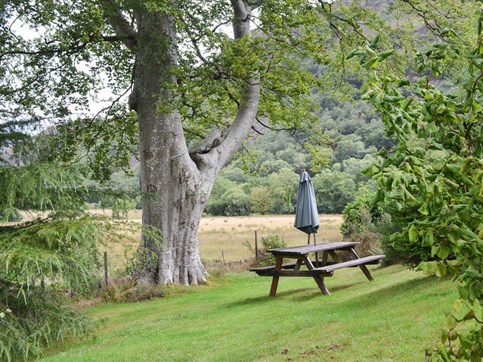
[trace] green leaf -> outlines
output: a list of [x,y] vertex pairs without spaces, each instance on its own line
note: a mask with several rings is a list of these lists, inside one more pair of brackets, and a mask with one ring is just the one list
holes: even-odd
[[394,53],[394,49],[393,49],[386,51],[382,52],[377,55],[379,59],[379,61],[383,61],[384,60]]
[[446,259],[448,256],[451,250],[448,246],[444,245],[441,245],[438,252],[438,257],[442,259]]
[[437,269],[436,262],[432,261],[433,262],[424,262],[420,263],[416,269],[421,271],[427,275],[435,275],[437,271]]
[[447,268],[446,264],[438,262],[436,265],[436,275],[439,277],[444,277],[446,274]]
[[379,59],[376,57],[375,57],[364,63],[362,63],[362,66],[367,69],[369,69],[373,68],[377,66],[379,62]]
[[409,241],[413,243],[417,242],[418,240],[418,233],[416,228],[414,224],[411,224],[411,225],[408,230]]
[[426,202],[421,205],[421,207],[417,210],[423,215],[427,215],[429,214],[428,209],[428,204]]

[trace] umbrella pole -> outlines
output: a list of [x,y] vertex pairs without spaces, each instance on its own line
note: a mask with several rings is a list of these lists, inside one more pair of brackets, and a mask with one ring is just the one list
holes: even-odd
[[[316,267],[319,267],[318,253],[316,251],[315,255],[316,259]],[[316,246],[316,235],[314,232],[313,236],[314,242],[314,246]]]
[[310,234],[309,232],[308,237],[307,243],[309,246],[310,242]]

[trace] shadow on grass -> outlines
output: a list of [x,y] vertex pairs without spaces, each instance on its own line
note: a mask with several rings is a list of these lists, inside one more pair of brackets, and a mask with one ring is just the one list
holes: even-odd
[[[397,283],[381,289],[355,296],[345,303],[353,307],[366,307],[370,304],[374,304],[374,300],[380,302],[385,300],[397,298],[403,300],[408,297],[410,292],[423,290],[435,283],[443,282],[443,280],[432,276],[428,276],[423,278]],[[359,286],[366,284],[369,288],[371,282],[364,280],[335,286],[326,285],[332,295],[327,296],[322,294],[316,284],[312,287],[296,288],[277,292],[276,298],[270,298],[268,295],[269,289],[266,295],[240,300],[227,304],[227,308],[269,303],[274,300],[281,298],[291,297],[292,301],[303,302],[311,300],[315,298],[337,298],[337,292]],[[447,291],[443,294],[447,294],[450,291]]]
[[390,299],[394,299],[396,298],[404,302],[411,302],[407,298],[411,292],[418,290],[420,291],[426,289],[430,290],[432,288],[426,288],[431,285],[442,280],[432,276],[428,276],[421,279],[411,280],[391,285],[381,289],[356,296],[343,304],[348,304],[352,307],[366,307],[370,305],[378,304],[373,302],[381,302]]
[[264,304],[272,302],[276,300],[281,299],[295,295],[305,293],[305,294],[294,297],[293,300],[302,301],[309,300],[323,295],[315,284],[313,288],[300,288],[282,291],[278,291],[275,298],[269,297],[268,289],[266,294],[260,296],[252,298],[248,298],[241,300],[235,301],[226,305],[227,308],[230,308],[244,306],[259,304]]
[[[293,296],[291,299],[298,302],[302,302],[311,300],[315,298],[322,297],[331,297],[329,296],[323,295],[317,286],[314,281],[314,287],[296,288],[288,290],[282,291],[278,291],[275,298],[269,297],[268,293],[265,295],[253,298],[247,298],[243,300],[235,301],[231,303],[227,304],[227,308],[231,308],[236,307],[268,303],[274,300],[281,298]],[[332,287],[329,289],[330,293],[345,289],[364,283],[362,281],[354,283]]]

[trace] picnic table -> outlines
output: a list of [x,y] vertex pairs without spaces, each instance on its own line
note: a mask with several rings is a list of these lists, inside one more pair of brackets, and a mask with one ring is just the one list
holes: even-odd
[[[359,257],[354,248],[359,243],[355,242],[326,242],[315,245],[306,245],[266,250],[274,255],[276,261],[274,266],[263,267],[250,269],[250,271],[256,272],[259,276],[269,276],[273,277],[269,297],[275,297],[280,277],[311,277],[314,279],[322,293],[326,295],[331,294],[324,283],[324,277],[332,277],[335,270],[350,267],[358,266],[367,278],[371,281],[374,279],[366,266],[368,264],[376,264],[386,255],[375,255],[363,257]],[[345,251],[350,258],[348,261],[342,261],[340,254]],[[282,264],[285,259],[296,259],[295,263]],[[308,256],[316,252],[316,260],[312,261]],[[305,266],[307,270],[301,270],[301,266]],[[318,255],[322,253],[320,261]]]

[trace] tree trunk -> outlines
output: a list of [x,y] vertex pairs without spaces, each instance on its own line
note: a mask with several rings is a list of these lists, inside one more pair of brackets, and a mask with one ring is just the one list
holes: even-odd
[[[250,79],[243,91],[243,101],[233,122],[224,132],[214,131],[207,139],[202,152],[190,154],[186,142],[179,113],[173,106],[176,95],[167,84],[176,82],[171,70],[176,66],[178,57],[174,19],[165,13],[139,10],[136,13],[137,35],[136,44],[126,43],[136,54],[133,91],[129,99],[130,107],[138,113],[141,174],[141,188],[144,196],[142,221],[143,227],[141,246],[148,251],[141,273],[140,283],[157,283],[196,284],[205,282],[207,273],[202,265],[199,255],[198,229],[202,214],[219,170],[229,159],[249,133],[257,112],[260,88],[256,79]],[[235,33],[237,38],[249,34],[249,27],[244,20],[250,10],[242,1],[232,0],[235,12]],[[113,25],[126,26],[125,22],[121,21]]]
[[138,34],[138,47],[133,95],[130,100],[132,106],[138,112],[141,174],[141,188],[144,196],[142,221],[143,229],[141,246],[153,254],[147,255],[140,282],[192,284],[204,283],[206,274],[199,257],[197,233],[202,213],[215,178],[206,181],[189,155],[184,136],[180,117],[177,111],[169,108],[173,104],[174,94],[165,84],[176,81],[171,74],[172,67],[176,65],[177,57],[175,32],[173,20],[165,14],[141,11],[137,14]]

